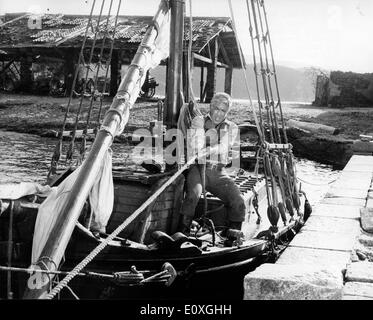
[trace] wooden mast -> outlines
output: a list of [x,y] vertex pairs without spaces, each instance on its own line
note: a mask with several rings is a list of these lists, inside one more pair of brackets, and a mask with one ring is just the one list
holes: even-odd
[[[130,108],[136,100],[141,87],[140,83],[143,73],[152,54],[152,47],[158,35],[158,27],[163,25],[167,16],[169,10],[168,1],[162,0],[152,23],[148,28],[145,35],[129,68],[119,87],[117,95],[113,100],[112,104],[103,121],[103,125],[97,135],[90,152],[83,164],[72,189],[67,198],[59,214],[58,219],[51,232],[43,249],[36,267],[46,270],[55,271],[58,267],[61,258],[57,253],[62,247],[65,251],[82,209],[102,164],[104,156],[111,145],[116,134],[120,127],[124,127],[128,120]],[[26,286],[24,297],[26,299],[38,299],[43,297],[49,288],[51,279],[45,274],[42,287],[32,288]]]
[[177,123],[181,107],[183,102],[181,98],[181,82],[182,76],[183,54],[184,17],[185,0],[170,0],[171,15],[170,36],[170,53],[168,61],[167,76],[166,108],[164,114],[164,124],[169,128],[173,128],[177,127]]

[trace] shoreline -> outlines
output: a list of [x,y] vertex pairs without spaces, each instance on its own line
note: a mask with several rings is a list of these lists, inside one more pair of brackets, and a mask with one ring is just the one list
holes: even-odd
[[[359,139],[360,134],[369,135],[373,134],[373,108],[349,108],[337,109],[317,107],[310,104],[302,104],[282,103],[285,123],[289,119],[336,127],[341,132],[337,135],[322,133],[312,133],[294,128],[287,128],[289,142],[293,144],[294,155],[338,167],[343,167],[353,154],[352,147],[353,141]],[[45,96],[39,96],[12,94],[5,94],[0,96],[0,130],[48,136],[53,130],[58,132],[62,127],[68,103],[68,98],[57,98]],[[157,101],[138,101],[132,109],[130,118],[122,135],[116,138],[116,142],[128,141],[128,134],[139,128],[149,127],[149,122],[158,119]],[[235,99],[230,113],[227,118],[239,125],[245,123],[254,123],[251,108],[247,103]],[[66,130],[71,130],[74,126],[79,105],[80,99],[74,98],[70,105],[70,112],[66,122]],[[82,106],[82,110],[78,129],[85,128],[89,105],[89,100],[84,100]],[[98,116],[98,102],[95,102],[90,119],[97,120]],[[102,116],[110,106],[111,99],[105,99],[102,105]],[[208,112],[209,105],[204,103],[196,103],[203,113]],[[259,109],[254,104],[255,110]]]

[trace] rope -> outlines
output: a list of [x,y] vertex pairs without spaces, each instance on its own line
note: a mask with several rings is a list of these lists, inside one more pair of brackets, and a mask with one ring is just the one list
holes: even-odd
[[[109,28],[110,16],[113,3],[113,0],[110,0],[110,4],[107,16],[106,23],[106,28],[104,36],[102,40],[102,42],[99,55],[99,60],[96,69],[96,74],[94,80],[94,91],[91,95],[90,101],[90,105],[87,117],[86,126],[85,130],[89,129],[88,128],[89,123],[91,114],[92,107],[94,98],[96,94],[95,92],[97,88],[98,77],[99,71],[102,65],[103,59],[103,55],[105,47],[105,43],[108,36],[109,30]],[[99,96],[102,97],[102,96],[103,95]]]
[[264,1],[261,1],[261,7],[262,5],[265,20],[267,32],[268,41],[270,50],[272,63],[273,73],[275,81],[277,96],[278,101],[277,106],[279,106],[281,120],[282,124],[282,128],[284,136],[284,139],[285,143],[288,143],[287,135],[283,115],[279,90],[277,76],[277,74],[274,59],[272,45],[270,36],[268,20],[267,19],[267,15],[264,3]]
[[[249,101],[249,105],[252,111],[260,140],[263,144],[264,140],[261,127],[255,110],[253,104],[250,94],[249,84],[245,70],[243,55],[242,50],[239,49],[239,53],[240,61],[244,76],[246,88],[247,90]],[[237,32],[234,14],[232,5],[231,0],[228,0],[230,11],[230,12],[232,19],[232,26],[235,36],[236,43],[238,48],[241,48],[238,38],[238,34]]]
[[51,299],[63,289],[82,269],[98,255],[101,251],[131,223],[163,192],[166,188],[176,180],[179,175],[191,165],[198,157],[194,156],[181,168],[164,184],[149,198],[129,217],[119,226],[86,257],[55,287],[52,290],[46,297],[46,299]]
[[[106,90],[107,83],[108,77],[108,73],[109,67],[111,64],[112,55],[114,46],[115,38],[115,34],[117,29],[119,12],[121,6],[122,0],[119,0],[118,9],[116,15],[114,27],[113,32],[113,38],[111,44],[110,50],[109,57],[106,63],[106,70],[104,84],[102,93],[104,94]],[[100,104],[97,119],[97,132],[100,125],[100,121],[102,109],[103,99],[100,99]]]
[[102,0],[102,2],[99,15],[97,20],[97,24],[91,49],[89,58],[88,63],[88,67],[86,68],[86,72],[83,89],[80,99],[80,101],[78,109],[76,115],[74,127],[72,133],[72,135],[68,150],[66,156],[66,162],[69,161],[71,162],[73,156],[74,150],[74,146],[76,137],[76,133],[80,117],[83,102],[86,91],[86,85],[88,77],[89,71],[92,61],[96,43],[97,39],[97,36],[102,16],[102,13],[104,6],[106,0]]
[[272,108],[273,115],[274,125],[276,136],[278,142],[281,143],[280,134],[278,127],[278,124],[275,109],[274,103],[273,96],[271,81],[271,74],[268,61],[267,47],[267,43],[268,29],[266,33],[264,31],[262,19],[262,15],[260,10],[258,0],[257,2],[258,15],[259,17],[260,27],[262,34],[264,52],[266,68],[266,72],[270,97],[270,105]]
[[[63,133],[66,127],[67,119],[69,112],[73,95],[74,90],[79,72],[79,68],[76,68],[72,85],[71,91],[69,97],[63,122],[61,130],[59,134],[59,140],[56,145],[54,153],[51,160],[51,165],[48,173],[47,178],[49,178],[51,174],[55,174],[57,169],[58,163],[61,157],[62,149]],[[92,17],[96,1],[94,0],[92,5],[90,14],[88,20],[82,45],[79,55],[78,62],[78,66],[80,65],[83,58],[84,50],[87,38],[89,27],[92,22]]]
[[[93,102],[96,96],[96,92],[98,80],[99,71],[102,65],[103,55],[105,47],[105,43],[108,35],[109,24],[111,11],[112,10],[113,0],[110,0],[110,4],[107,16],[106,23],[106,28],[104,36],[102,40],[102,42],[99,55],[99,61],[96,67],[96,73],[94,78],[93,91],[92,93],[91,91],[90,101],[86,122],[85,129],[84,127],[80,151],[80,154],[77,165],[81,164],[83,162],[86,150],[86,141],[89,124],[93,107]],[[97,32],[99,32],[99,24],[97,27]],[[102,94],[101,97],[102,99]]]
[[297,176],[297,179],[304,183],[311,185],[318,186],[326,186],[331,184],[335,182],[336,180],[337,182],[337,179],[333,179],[332,181],[325,183],[321,184],[317,184],[312,182],[310,182],[306,180],[299,178],[299,176]]

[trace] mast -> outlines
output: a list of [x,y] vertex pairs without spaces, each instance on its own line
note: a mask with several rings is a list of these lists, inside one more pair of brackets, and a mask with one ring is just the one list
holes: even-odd
[[170,52],[167,71],[167,82],[166,105],[164,116],[164,124],[169,128],[176,128],[180,109],[183,102],[181,92],[183,58],[182,60],[183,48],[184,20],[185,0],[170,0],[171,15],[170,38]]
[[[158,35],[159,28],[166,20],[169,9],[168,0],[162,0],[150,26],[149,26],[128,70],[119,87],[117,94],[113,100],[110,108],[106,114],[102,126],[97,135],[90,152],[83,164],[72,189],[67,198],[60,211],[59,216],[46,242],[36,266],[43,270],[56,271],[62,258],[57,249],[63,248],[64,252],[70,239],[75,226],[88,195],[94,184],[97,175],[103,162],[103,159],[108,149],[111,145],[116,134],[121,131],[128,121],[130,109],[136,100],[140,91],[143,72],[147,70],[148,66],[148,62],[151,58],[153,44]],[[26,286],[24,297],[26,299],[38,299],[43,297],[49,288],[51,279],[46,274],[42,281],[43,286],[33,289]]]

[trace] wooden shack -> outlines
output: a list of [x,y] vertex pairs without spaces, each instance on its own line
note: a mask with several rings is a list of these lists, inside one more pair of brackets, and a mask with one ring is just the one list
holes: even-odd
[[[71,91],[74,71],[77,65],[80,50],[89,19],[87,15],[69,15],[55,14],[33,15],[29,13],[18,13],[3,15],[0,27],[0,69],[2,74],[11,73],[13,78],[18,76],[22,91],[31,92],[33,79],[32,64],[53,62],[63,64],[64,81],[68,89],[67,93]],[[192,36],[193,68],[200,68],[200,101],[209,102],[216,90],[216,76],[217,68],[225,68],[225,78],[224,91],[231,94],[232,84],[232,73],[234,68],[241,68],[239,52],[232,29],[231,20],[226,17],[193,17]],[[103,60],[108,59],[109,46],[114,37],[114,48],[110,65],[110,92],[112,96],[116,93],[119,82],[120,66],[124,64],[129,64],[133,57],[148,25],[151,23],[152,17],[148,16],[119,16],[115,35],[111,34],[110,41],[106,40]],[[106,19],[93,17],[85,48],[84,57],[88,56],[94,40],[94,28],[98,26],[99,30],[103,33],[106,27]],[[184,25],[184,52],[187,53],[188,42],[190,38],[189,31],[190,18],[186,17]],[[96,43],[96,48],[93,63],[97,62],[99,58],[99,49],[104,37],[99,34]],[[113,31],[115,17],[111,17],[109,21],[109,28]],[[184,80],[184,92],[187,92],[187,81]],[[162,61],[163,65],[167,65],[167,61]]]

